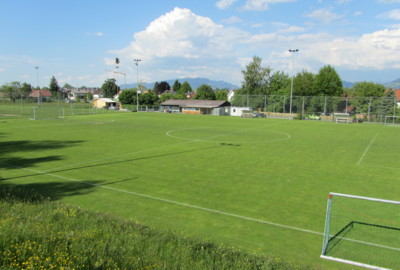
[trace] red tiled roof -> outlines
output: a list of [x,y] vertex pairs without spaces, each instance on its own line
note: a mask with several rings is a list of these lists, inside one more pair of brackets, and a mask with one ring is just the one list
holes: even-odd
[[51,97],[52,95],[50,91],[48,90],[33,90],[29,95],[29,97],[33,97],[35,98],[39,97],[39,92],[41,97]]

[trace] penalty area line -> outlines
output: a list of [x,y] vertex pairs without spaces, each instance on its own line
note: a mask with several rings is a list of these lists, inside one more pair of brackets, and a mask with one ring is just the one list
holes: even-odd
[[72,178],[58,175],[50,173],[19,167],[18,168],[40,174],[48,175],[57,178],[80,183],[118,192],[136,196],[149,199],[168,203],[190,208],[209,212],[218,214],[237,218],[250,221],[269,225],[281,228],[293,230],[312,234],[319,235],[323,235],[323,233],[291,226],[281,224],[253,218],[235,214],[218,210],[203,207],[181,202],[171,200],[153,196],[125,190],[110,187],[79,180]]

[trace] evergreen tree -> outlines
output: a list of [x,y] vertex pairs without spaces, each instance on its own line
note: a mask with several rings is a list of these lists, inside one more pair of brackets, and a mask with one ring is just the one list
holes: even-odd
[[177,93],[181,93],[180,92],[181,83],[177,80],[176,79],[173,85],[173,91]]
[[178,93],[181,94],[185,95],[186,94],[190,92],[192,92],[192,88],[188,82],[186,81],[180,85],[180,88]]
[[56,79],[53,75],[50,81],[49,88],[49,89],[52,95],[52,96],[57,98],[60,90],[60,88]]

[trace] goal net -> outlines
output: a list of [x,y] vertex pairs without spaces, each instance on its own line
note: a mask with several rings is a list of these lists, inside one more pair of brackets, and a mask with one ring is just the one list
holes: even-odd
[[335,193],[330,193],[328,199],[323,245],[321,258],[363,267],[373,269],[400,269],[400,202],[366,197]]
[[58,107],[33,107],[31,112],[31,116],[30,119],[33,120],[43,119],[47,119],[64,118],[64,108]]
[[385,126],[400,126],[400,116],[385,116],[385,123],[384,121]]

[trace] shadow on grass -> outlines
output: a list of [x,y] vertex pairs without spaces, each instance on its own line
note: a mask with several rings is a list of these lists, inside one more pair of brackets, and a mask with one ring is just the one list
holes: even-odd
[[58,149],[73,146],[81,143],[84,141],[64,141],[48,140],[38,141],[20,140],[18,141],[4,141],[0,142],[0,169],[11,169],[32,167],[34,165],[38,163],[48,162],[62,160],[62,156],[54,155],[42,157],[30,158],[22,157],[11,156],[9,155],[21,152],[31,152],[35,151],[39,152],[43,150],[47,150]]
[[47,200],[59,200],[65,197],[72,196],[85,195],[91,193],[96,186],[102,183],[98,181],[88,182],[58,182],[54,181],[52,182],[40,183],[20,184],[22,185],[17,184],[9,183],[4,182],[0,183],[0,200],[10,202],[43,202]]

